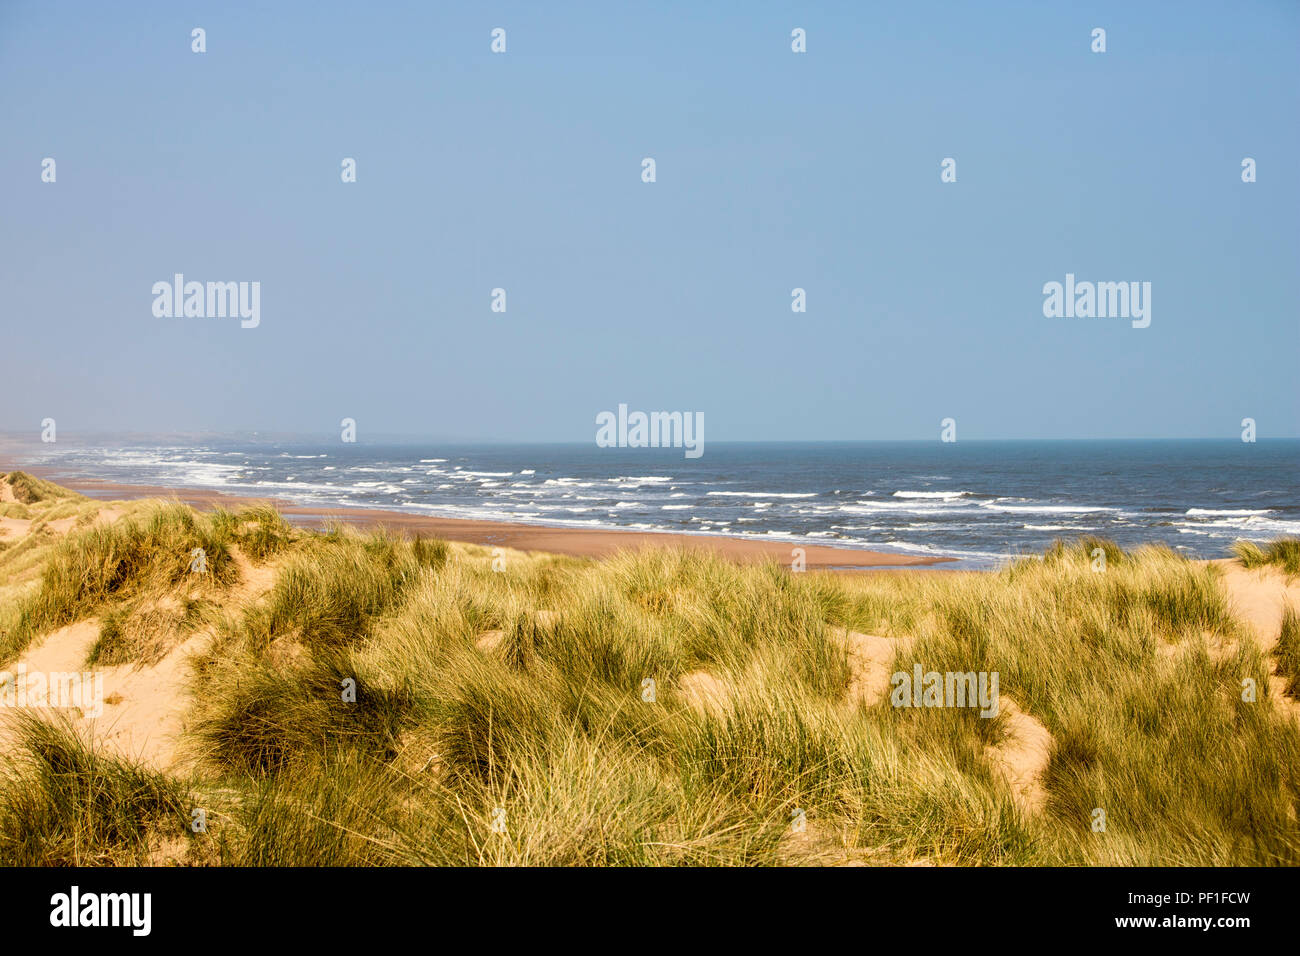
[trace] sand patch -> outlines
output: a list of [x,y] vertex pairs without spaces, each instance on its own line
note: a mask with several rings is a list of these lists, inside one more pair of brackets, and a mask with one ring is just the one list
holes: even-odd
[[[37,716],[67,713],[87,737],[110,752],[162,770],[177,764],[177,745],[188,703],[187,683],[190,656],[202,649],[210,635],[198,633],[169,651],[160,661],[147,667],[130,664],[90,668],[85,659],[99,636],[99,619],[90,618],[55,631],[5,669],[16,675],[18,664],[25,664],[27,674],[91,674],[90,682],[84,685],[81,708],[51,708],[44,706],[49,701],[48,690],[29,694],[26,712]],[[12,726],[0,714],[0,744],[12,748]],[[92,689],[97,692],[100,713],[93,717],[96,707]]]
[[228,549],[233,563],[239,575],[239,582],[230,590],[230,597],[236,601],[245,602],[257,600],[271,591],[274,586],[276,575],[276,568],[271,565],[255,565],[236,545],[230,545]]
[[116,522],[123,514],[123,510],[115,507],[109,507],[107,508],[102,508],[96,513],[91,523],[94,524],[100,523],[109,524]]
[[[1247,624],[1254,633],[1260,648],[1266,656],[1271,655],[1279,640],[1286,606],[1300,608],[1300,585],[1276,568],[1267,566],[1255,569],[1245,569],[1235,558],[1211,562],[1223,572],[1221,579],[1233,614]],[[1300,719],[1300,702],[1285,693],[1286,679],[1274,671],[1269,677],[1269,695],[1280,710],[1294,719]]]
[[1040,780],[1049,763],[1053,739],[1046,727],[1036,718],[1022,710],[1016,702],[1002,693],[999,697],[999,710],[1003,716],[1006,735],[998,745],[985,748],[986,755],[1008,783],[1014,800],[1025,813],[1038,813],[1046,804],[1048,795]]
[[206,632],[193,636],[173,649],[155,665],[141,668],[125,665],[105,669],[105,692],[120,698],[115,705],[105,706],[103,715],[92,723],[92,732],[113,750],[161,769],[177,764],[177,744],[184,729],[184,715],[190,704],[187,689],[191,658],[205,647],[210,637]]
[[[88,738],[112,753],[140,761],[159,770],[173,767],[179,762],[178,745],[189,705],[188,684],[191,658],[205,648],[212,635],[206,631],[198,632],[160,654],[155,662],[142,665],[135,662],[109,666],[88,667],[85,660],[101,634],[99,618],[89,618],[56,630],[34,645],[5,669],[15,674],[20,663],[30,674],[92,674],[84,693],[98,690],[100,714],[93,718],[94,701],[84,701],[81,708],[47,708],[48,690],[29,696],[27,712],[39,716],[61,712],[73,717]],[[274,585],[275,569],[269,566],[257,567],[232,547],[232,556],[240,575],[239,583],[228,593],[237,601],[253,600],[266,593]],[[175,612],[180,600],[170,595],[154,601],[154,610]],[[0,711],[0,745],[12,746],[12,729]]]
[[1262,651],[1271,651],[1276,644],[1280,633],[1285,607],[1288,601],[1295,607],[1300,607],[1300,584],[1292,584],[1283,572],[1271,567],[1246,569],[1233,559],[1211,562],[1223,572],[1221,579],[1227,594],[1231,612],[1253,628]]
[[[40,531],[60,536],[65,535],[76,529],[94,524],[110,524],[120,518],[122,513],[120,509],[112,508],[103,508],[88,515],[61,518],[45,522],[41,518],[27,519],[7,517],[0,517],[0,539],[15,540],[26,536],[35,528]],[[7,488],[7,484],[0,487]]]
[[845,630],[837,635],[847,653],[851,676],[847,697],[850,704],[863,704],[869,707],[886,697],[890,689],[894,662],[899,653],[906,650],[911,645],[911,638],[888,638]]
[[8,518],[0,518],[0,538],[13,539],[24,537],[28,532],[32,523],[30,519]]
[[490,630],[481,633],[475,640],[475,647],[480,651],[484,653],[494,653],[500,648],[506,633],[502,630]]
[[678,688],[686,705],[698,713],[719,718],[725,714],[730,696],[730,689],[727,683],[705,670],[698,670],[683,675],[678,682]]
[[[54,673],[81,672],[86,670],[86,657],[98,638],[100,623],[97,618],[90,618],[58,629],[29,648],[14,664],[6,665],[5,669],[15,673],[19,664],[25,665],[28,672]],[[45,695],[36,695],[40,698],[35,703],[44,704]]]

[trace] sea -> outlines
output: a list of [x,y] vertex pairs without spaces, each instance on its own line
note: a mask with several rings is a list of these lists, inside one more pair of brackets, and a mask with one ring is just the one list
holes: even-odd
[[380,508],[419,514],[560,526],[722,535],[959,559],[955,567],[990,568],[1045,548],[1055,539],[1098,534],[1127,547],[1160,541],[1191,557],[1222,557],[1236,539],[1262,540],[1300,534],[1300,440],[1201,440],[709,443],[701,457],[689,460],[681,449],[607,448],[586,444],[452,444],[410,441],[376,444],[313,440],[219,439],[196,444],[120,443],[50,444],[24,457],[64,477],[97,478],[120,483],[213,489],[249,496],[275,496],[308,506]]

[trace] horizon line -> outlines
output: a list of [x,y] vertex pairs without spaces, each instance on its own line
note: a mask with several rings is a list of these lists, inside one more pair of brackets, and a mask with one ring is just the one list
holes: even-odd
[[[467,445],[596,445],[594,439],[537,439],[441,437],[402,432],[384,433],[376,432],[364,439],[346,443],[340,442],[335,431],[307,432],[211,431],[176,431],[130,432],[89,430],[61,436],[59,443],[79,443],[91,438],[142,441],[164,439],[220,439],[265,441],[322,440],[360,446],[382,444],[387,442],[412,443],[418,442]],[[710,439],[707,443],[711,445],[798,444],[951,444],[1008,442],[1149,442],[1212,441],[1240,442],[1240,437],[1228,435],[1206,436],[1122,436],[992,437],[965,438],[945,443],[941,438],[816,438]],[[38,433],[0,430],[0,438],[24,445],[42,445]],[[1255,442],[1241,442],[1247,444],[1271,441],[1300,441],[1300,435],[1258,436]],[[671,450],[670,446],[654,450]]]

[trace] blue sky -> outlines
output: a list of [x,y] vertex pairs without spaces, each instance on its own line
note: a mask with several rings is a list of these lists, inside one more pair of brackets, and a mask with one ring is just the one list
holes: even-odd
[[[0,429],[35,433],[52,416],[62,433],[176,431],[329,432],[351,416],[362,433],[469,439],[592,440],[596,413],[617,407],[704,412],[709,440],[937,439],[941,418],[955,417],[961,438],[1236,437],[1249,415],[1263,437],[1300,436],[1297,309],[1300,3],[460,4],[26,3],[0,3],[0,379]],[[229,319],[155,318],[151,286],[179,271],[192,280],[261,282],[261,325],[250,330]],[[1043,317],[1043,283],[1079,279],[1152,282],[1152,323]],[[489,52],[492,28],[507,29],[507,53]],[[358,182],[340,182],[342,158],[357,159]],[[790,52],[792,28],[807,30],[807,54]],[[1092,28],[1107,29],[1107,53],[1090,52]],[[791,313],[792,288],[807,289],[808,312]],[[957,183],[939,182],[944,157],[957,159]],[[57,183],[40,182],[42,158],[56,158]],[[207,30],[207,53],[189,51],[194,26]],[[492,288],[507,289],[507,313],[490,311]],[[641,182],[641,158],[657,160],[657,183]],[[1245,156],[1258,161],[1258,182],[1240,182]]]

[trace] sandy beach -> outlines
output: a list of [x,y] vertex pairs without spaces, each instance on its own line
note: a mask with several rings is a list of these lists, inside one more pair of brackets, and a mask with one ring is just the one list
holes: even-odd
[[[362,528],[384,527],[411,537],[418,535],[465,543],[594,558],[608,557],[620,551],[651,547],[676,547],[711,551],[740,562],[776,561],[789,564],[793,547],[803,548],[806,570],[853,571],[857,570],[941,567],[953,562],[953,558],[901,554],[718,535],[561,527],[419,515],[403,512],[357,507],[334,508],[302,505],[277,497],[257,498],[232,495],[214,490],[114,483],[102,480],[58,478],[60,484],[100,500],[130,500],[144,498],[175,498],[198,509],[235,508],[257,502],[271,502],[291,523],[314,529],[335,521]],[[20,461],[0,461],[0,471],[25,470],[39,477],[53,478],[54,469],[24,466]]]

